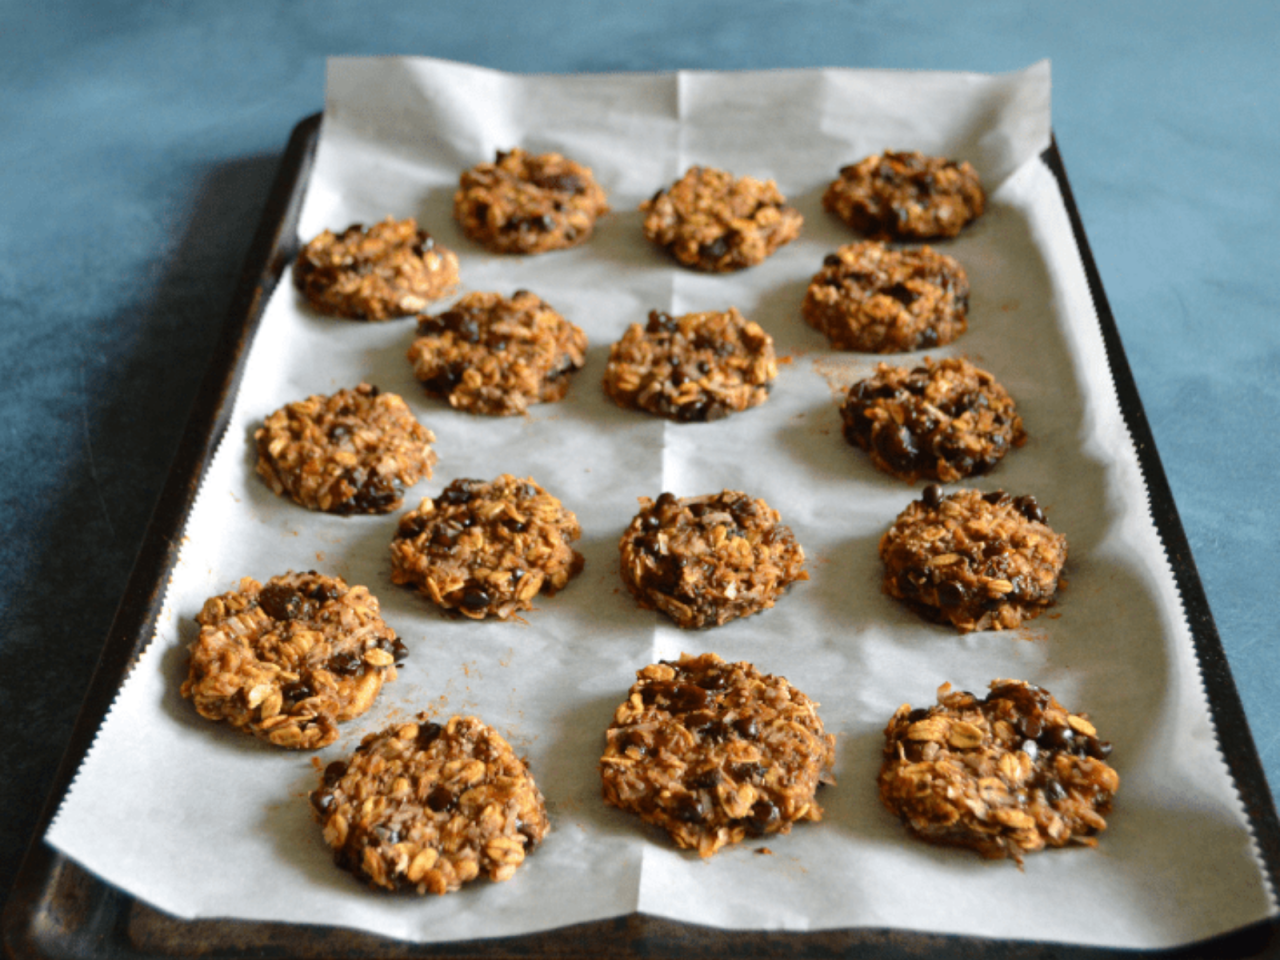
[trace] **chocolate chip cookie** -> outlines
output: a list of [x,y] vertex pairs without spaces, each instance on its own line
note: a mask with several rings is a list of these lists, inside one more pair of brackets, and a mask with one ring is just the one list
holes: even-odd
[[991,374],[958,357],[935,362],[926,357],[923,365],[910,369],[879,364],[874,375],[851,385],[841,411],[844,435],[848,442],[868,452],[875,467],[910,483],[925,478],[947,483],[990,471],[1012,448],[1022,445],[1027,439],[1013,399]]
[[879,775],[879,794],[886,807],[902,820],[910,833],[931,843],[967,847],[990,859],[1011,857],[1021,864],[1024,854],[1050,847],[1095,846],[1119,785],[1119,774],[1105,762],[1111,753],[1111,743],[1100,740],[1087,715],[1070,713],[1046,690],[1021,680],[994,680],[984,700],[968,692],[953,692],[948,683],[939,689],[937,706],[913,710],[908,703],[899,708],[887,726],[883,762]]
[[833,348],[873,353],[891,353],[928,348],[952,342],[968,329],[967,311],[970,287],[965,270],[955,259],[926,246],[916,249],[891,249],[876,240],[844,245],[824,259],[822,269],[811,279],[800,311],[809,324],[824,334]]
[[825,733],[814,702],[781,677],[763,675],[750,662],[728,663],[710,653],[651,665],[639,671],[625,701],[615,711],[601,765],[604,799],[609,803],[667,830],[676,843],[705,857],[749,837],[788,833],[795,822],[821,820],[822,811],[814,796],[819,785],[833,783],[834,736]]
[[802,549],[789,528],[781,524],[779,514],[764,501],[740,492],[727,490],[717,494],[679,499],[665,492],[654,501],[640,497],[641,508],[620,539],[620,571],[624,583],[642,607],[661,611],[683,629],[715,627],[773,606],[792,583],[808,579]]
[[338,737],[337,725],[367,711],[385,683],[396,679],[396,667],[409,653],[380,615],[379,603],[364,586],[349,587],[342,579],[310,572],[273,577],[264,585],[249,577],[241,580],[238,589],[207,600],[196,619],[201,629],[190,649],[190,672],[180,691],[204,718],[225,723],[276,745],[296,749],[319,749]]
[[419,317],[418,335],[406,354],[427,393],[446,400],[454,409],[477,414],[503,416],[523,414],[531,404],[559,401],[567,394],[571,375],[584,365],[587,335],[531,292],[519,289],[509,299],[496,293],[470,293],[442,314]]
[[641,204],[644,237],[668,251],[681,265],[706,272],[729,272],[757,265],[798,236],[804,218],[788,203],[773,181],[761,181],[748,176],[737,178],[725,171],[695,165],[670,187],[659,191],[649,200]]
[[327,229],[303,247],[295,263],[293,276],[295,285],[311,306],[323,313],[352,319],[376,321],[411,315],[425,309],[428,303],[452,292],[460,280],[457,255],[437,243],[413,218],[397,221],[390,217],[371,226],[356,223],[337,235]]
[[632,324],[611,350],[603,381],[605,392],[620,405],[682,422],[714,421],[765,402],[778,371],[772,337],[757,324],[746,320],[735,307],[724,311],[698,312],[677,317],[658,311],[650,311],[647,325]]
[[911,152],[887,151],[842,168],[837,179],[829,186],[823,198],[824,207],[855,230],[868,237],[911,241],[955,237],[961,229],[985,210],[986,198],[977,171],[968,163]]
[[400,508],[404,489],[430,476],[437,457],[431,446],[436,437],[418,422],[402,398],[364,383],[353,389],[343,389],[331,396],[317,395],[289,404],[271,414],[254,434],[258,457],[256,470],[277,495],[286,495],[309,509],[343,515],[384,513]]
[[499,882],[509,879],[550,829],[544,800],[527,767],[503,737],[474,717],[453,716],[443,726],[422,713],[411,722],[394,724],[380,732],[366,736],[349,760],[332,762],[324,770],[319,788],[311,794],[311,805],[337,865],[376,888],[391,890],[413,888],[420,894],[445,894],[482,875]]
[[534,481],[503,474],[491,482],[469,479],[453,480],[437,498],[423,500],[420,506],[401,517],[391,548],[393,583],[412,586],[440,607],[476,620],[492,617],[505,620],[531,608],[537,593],[555,594],[583,569],[584,557],[570,546],[582,536],[576,516]]
[[921,499],[909,504],[881,539],[879,550],[885,569],[883,589],[932,621],[951,624],[959,631],[1010,629],[1041,614],[1054,600],[1067,554],[1067,538],[1051,530],[1034,496],[1011,496],[1001,491],[960,490],[945,496],[937,485],[928,486]]
[[454,201],[454,215],[466,236],[494,253],[537,254],[579,245],[592,235],[598,218],[610,210],[604,192],[594,179],[591,169],[555,153],[530,154],[518,147],[507,151],[498,151],[493,162],[480,164],[461,175]]

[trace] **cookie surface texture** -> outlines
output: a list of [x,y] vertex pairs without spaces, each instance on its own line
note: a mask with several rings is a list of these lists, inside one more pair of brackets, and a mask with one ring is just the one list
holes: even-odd
[[354,224],[339,234],[326,230],[304,246],[294,265],[294,284],[314,309],[326,314],[360,320],[378,321],[416,314],[431,302],[452,292],[460,280],[457,255],[438,243],[411,218],[399,221],[389,218],[374,225]]
[[609,210],[605,193],[594,179],[591,169],[555,153],[530,154],[519,148],[497,152],[494,162],[480,164],[461,175],[454,201],[454,214],[465,236],[494,253],[535,254],[575,246],[591,238],[597,219]]
[[881,801],[906,824],[909,833],[931,843],[968,847],[991,859],[1010,857],[1021,863],[1024,854],[1050,847],[1095,846],[1119,785],[1119,774],[1105,762],[1112,751],[1085,715],[1069,713],[1049,692],[1021,680],[993,680],[986,698],[941,687],[936,706],[912,710],[909,704],[901,706],[886,727],[883,761],[878,780]]
[[1053,602],[1067,554],[1067,539],[1047,526],[1043,512],[1032,495],[1012,497],[1002,491],[961,490],[945,496],[936,484],[926,488],[922,498],[911,503],[882,537],[879,550],[884,567],[883,589],[928,619],[952,625],[959,631],[1010,629],[1041,614]]
[[469,293],[442,314],[419,317],[418,335],[406,354],[418,379],[428,394],[445,399],[453,408],[470,413],[499,416],[523,414],[531,404],[559,401],[567,394],[571,375],[585,364],[586,334],[529,291],[518,290],[509,298],[496,293]]
[[391,547],[393,583],[412,586],[441,608],[476,620],[491,617],[505,620],[531,608],[538,593],[555,594],[583,569],[584,558],[571,546],[582,534],[574,513],[532,480],[503,475],[491,482],[469,479],[454,480],[435,499],[427,499],[401,518]]
[[384,513],[400,508],[404,489],[430,476],[437,457],[431,446],[435,435],[418,422],[403,399],[395,394],[385,393],[367,383],[341,390],[331,396],[314,395],[273,412],[254,435],[258,458],[256,471],[277,495],[286,495],[309,509],[343,515]]
[[660,191],[639,207],[644,216],[642,230],[647,239],[666,250],[683,266],[707,272],[727,272],[755,266],[798,236],[804,217],[788,203],[773,181],[761,181],[748,176],[736,178],[729,172],[695,165],[670,187]]
[[665,829],[680,847],[697,851],[704,858],[747,837],[788,833],[795,822],[821,820],[823,811],[814,796],[819,785],[833,783],[834,736],[825,733],[814,702],[781,677],[763,674],[748,662],[728,663],[711,653],[650,665],[639,671],[626,701],[616,709],[601,762],[604,799],[611,804]]
[[834,349],[876,353],[895,353],[949,344],[966,331],[970,285],[964,268],[953,258],[927,247],[896,250],[874,240],[846,245],[826,257],[821,270],[811,280],[800,310],[807,323],[824,334]]
[[911,152],[887,151],[842,168],[837,179],[831,183],[823,197],[823,207],[860,233],[876,239],[922,240],[954,237],[985,209],[986,199],[977,171],[968,163]]
[[620,539],[620,571],[624,583],[642,607],[661,611],[682,628],[694,629],[718,626],[771,607],[792,583],[808,579],[802,549],[789,528],[781,524],[779,514],[764,501],[736,491],[679,499],[665,492],[654,501],[640,497],[641,508]]
[[242,579],[237,590],[208,599],[196,619],[202,629],[190,649],[190,672],[180,691],[204,718],[223,722],[276,745],[296,749],[316,749],[332,743],[338,736],[338,725],[367,711],[385,683],[396,678],[396,665],[404,660],[408,651],[381,617],[378,601],[362,586],[349,587],[342,579],[310,572],[273,577],[264,585],[251,578]]
[[778,369],[772,337],[757,324],[746,320],[735,307],[725,311],[692,313],[678,317],[652,310],[646,325],[632,324],[619,341],[612,345],[603,381],[605,393],[621,406],[636,409],[681,422],[713,421],[766,402]]
[[377,889],[415,889],[419,893],[445,894],[481,876],[497,881],[508,880],[550,830],[544,799],[526,766],[503,737],[475,717],[452,716],[444,725],[431,721],[425,712],[409,723],[397,724],[364,738],[350,759],[332,762],[323,773],[320,787],[311,794],[311,806],[338,865]]
[[941,482],[951,482],[990,471],[1011,449],[1025,443],[1026,435],[1012,396],[989,373],[958,357],[935,362],[926,357],[923,365],[910,369],[879,364],[874,375],[852,385],[841,408],[843,433],[848,442],[868,452],[875,467],[910,483],[925,478]]

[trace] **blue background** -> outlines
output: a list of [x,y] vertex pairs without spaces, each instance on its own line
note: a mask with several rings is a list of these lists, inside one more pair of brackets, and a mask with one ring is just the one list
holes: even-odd
[[0,559],[0,896],[7,892],[31,837],[216,338],[287,137],[297,121],[322,108],[326,56],[419,53],[511,71],[556,72],[833,66],[1005,71],[1052,59],[1054,128],[1093,251],[1271,784],[1280,784],[1280,663],[1274,609],[1280,590],[1275,472],[1280,462],[1280,244],[1275,223],[1280,207],[1280,6],[1269,2],[934,2],[807,0],[414,3],[251,0],[176,3],[1,0],[0,19]]

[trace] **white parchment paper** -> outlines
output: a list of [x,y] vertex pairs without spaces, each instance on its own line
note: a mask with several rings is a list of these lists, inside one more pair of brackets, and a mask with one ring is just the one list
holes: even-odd
[[[466,290],[532,289],[588,332],[593,346],[566,400],[511,419],[469,417],[423,395],[403,357],[415,330],[411,319],[371,325],[322,318],[300,304],[287,275],[268,304],[226,438],[202,486],[155,639],[123,688],[47,837],[53,845],[111,883],[174,915],[295,921],[355,927],[406,940],[437,941],[521,933],[637,911],[721,927],[803,930],[864,926],[1138,947],[1180,943],[1244,925],[1274,910],[1211,726],[1179,597],[1150,517],[1134,450],[1117,406],[1087,284],[1053,177],[1037,157],[1050,141],[1048,64],[1007,76],[843,70],[521,77],[427,59],[341,59],[330,62],[325,120],[299,232],[412,214],[460,254]],[[961,353],[992,370],[1018,399],[1031,439],[977,487],[1034,493],[1070,544],[1069,584],[1054,612],[1017,631],[962,636],[921,621],[880,592],[877,538],[917,491],[878,472],[840,437],[837,394],[879,358],[833,352],[797,313],[806,283],[828,251],[853,237],[820,209],[821,193],[841,165],[890,147],[970,159],[991,191],[988,214],[946,249],[966,264],[973,288],[970,332],[935,356]],[[553,832],[509,883],[479,882],[444,898],[376,894],[333,867],[305,798],[318,779],[311,760],[202,721],[178,694],[200,604],[239,580],[311,567],[371,586],[412,655],[400,678],[320,761],[348,753],[365,733],[424,709],[479,714],[524,752],[548,800]],[[388,547],[397,519],[317,516],[273,495],[254,475],[250,436],[265,414],[292,400],[364,381],[402,394],[439,439],[437,476],[411,491],[411,504],[460,476],[532,475],[580,516],[586,572],[520,623],[453,622],[389,581]],[[837,785],[823,790],[824,822],[742,846],[704,862],[601,800],[597,768],[605,728],[638,668],[656,659],[709,650],[783,676],[816,699],[838,742]],[[1032,855],[1024,869],[913,841],[878,802],[875,784],[884,723],[899,704],[929,705],[940,682],[981,692],[994,677],[1029,679],[1094,718],[1123,782],[1100,847]],[[685,633],[634,605],[617,578],[616,541],[643,496],[696,494],[742,488],[776,506],[807,551],[811,576],[768,612],[712,631]],[[599,386],[609,344],[653,308],[682,312],[734,305],[766,327],[787,362],[766,406],[711,425],[675,425],[614,407]],[[587,246],[532,258],[489,256],[461,237],[449,214],[459,171],[511,146],[560,151],[593,167],[615,207]],[[641,239],[637,204],[697,162],[774,180],[807,218],[801,238],[755,269],[726,277],[682,271]]]

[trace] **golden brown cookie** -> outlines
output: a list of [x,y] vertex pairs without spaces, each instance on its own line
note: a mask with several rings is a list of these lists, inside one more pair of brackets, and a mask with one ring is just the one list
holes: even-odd
[[446,399],[453,408],[471,413],[500,416],[523,414],[531,404],[559,401],[568,392],[570,376],[584,365],[587,336],[537,296],[525,290],[517,290],[509,299],[496,293],[470,293],[440,315],[419,317],[418,334],[406,355],[428,394]]
[[208,599],[196,619],[202,629],[190,648],[189,676],[180,689],[183,697],[191,699],[201,716],[223,722],[281,747],[318,750],[338,737],[337,725],[368,711],[384,683],[396,679],[396,667],[409,653],[380,615],[378,601],[362,586],[349,587],[342,579],[310,572],[273,577],[264,585],[251,578],[241,579],[238,590]]
[[829,186],[823,198],[824,207],[862,235],[882,239],[917,240],[954,237],[967,224],[984,211],[986,198],[976,170],[968,163],[911,152],[887,151],[842,168],[837,179]]
[[620,571],[624,583],[642,607],[662,611],[682,628],[693,629],[717,626],[768,608],[795,582],[807,580],[803,550],[788,527],[781,524],[779,514],[764,501],[736,491],[679,499],[665,492],[654,501],[640,497],[641,508],[620,539]]
[[354,224],[338,235],[326,230],[304,246],[295,263],[293,276],[296,287],[314,308],[323,313],[352,319],[378,321],[419,313],[428,303],[452,292],[460,280],[457,255],[437,243],[412,217],[398,222],[390,217],[375,225]]
[[922,365],[909,370],[880,363],[874,375],[853,384],[840,411],[845,439],[868,452],[875,467],[910,483],[925,478],[947,483],[990,471],[1012,448],[1022,445],[1027,439],[1013,399],[991,374],[958,357],[934,362],[927,357]]
[[922,498],[909,504],[881,539],[879,550],[885,569],[883,587],[889,595],[902,600],[927,619],[950,624],[960,631],[1011,629],[1043,613],[1054,600],[1067,554],[1066,537],[1051,530],[1034,496],[1011,497],[1002,491],[961,490],[945,496],[936,484],[925,488]]
[[907,703],[899,708],[886,728],[884,758],[879,777],[879,795],[887,808],[901,818],[910,833],[931,843],[968,847],[991,859],[1011,857],[1021,864],[1023,855],[1050,847],[1095,846],[1119,785],[1119,775],[1105,761],[1112,751],[1085,715],[1070,713],[1044,689],[1020,680],[994,680],[984,700],[968,692],[953,692],[946,683],[938,691],[938,705],[914,710]]
[[592,235],[597,219],[609,210],[604,190],[596,183],[591,170],[556,153],[534,155],[518,148],[497,152],[494,162],[480,164],[462,174],[454,201],[454,215],[467,237],[495,253],[534,254],[571,247],[584,242]]
[[811,279],[800,311],[809,324],[824,334],[833,348],[873,353],[906,352],[950,343],[967,330],[969,287],[966,271],[955,259],[928,248],[892,250],[880,242],[869,241],[845,245],[825,258],[822,269]]
[[582,536],[576,516],[531,479],[503,475],[491,482],[467,479],[454,480],[436,499],[427,499],[401,518],[391,547],[393,583],[412,586],[440,607],[473,619],[507,619],[530,608],[537,593],[555,594],[583,569],[584,558],[570,545]]
[[402,398],[364,383],[353,389],[343,389],[330,396],[317,395],[289,404],[271,414],[254,434],[258,454],[257,471],[277,495],[286,495],[309,509],[344,515],[385,513],[400,508],[404,489],[430,476],[437,458],[431,446],[436,437],[418,422]]
[[453,716],[442,727],[423,712],[413,722],[399,723],[365,737],[350,759],[329,764],[310,800],[338,866],[379,889],[415,888],[419,894],[445,894],[482,875],[496,881],[506,881],[550,830],[544,799],[526,766],[503,737],[474,717]]
[[733,271],[760,264],[780,247],[797,238],[804,219],[786,200],[773,181],[761,181],[748,176],[736,178],[728,172],[694,165],[671,187],[659,191],[639,208],[644,215],[643,232],[647,239],[670,252],[677,262],[694,269],[711,272]]
[[758,324],[746,320],[735,307],[728,310],[692,313],[677,317],[651,310],[647,325],[632,324],[611,350],[603,381],[605,392],[620,405],[682,422],[713,421],[761,404],[767,399],[778,369],[772,338]]
[[815,703],[781,677],[763,675],[750,662],[728,663],[711,653],[650,665],[639,671],[625,701],[615,711],[601,765],[604,799],[609,803],[665,829],[680,847],[695,850],[704,858],[749,836],[788,833],[795,822],[822,820],[822,811],[814,796],[819,785],[833,783],[834,736],[825,733]]

